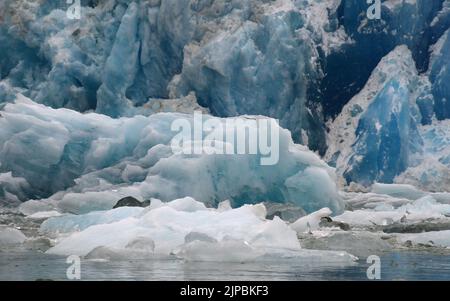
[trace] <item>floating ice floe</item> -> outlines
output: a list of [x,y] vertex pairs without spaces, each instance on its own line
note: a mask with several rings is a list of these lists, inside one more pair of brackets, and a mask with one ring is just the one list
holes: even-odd
[[54,210],[52,211],[42,211],[32,214],[25,217],[29,219],[42,220],[47,219],[53,217],[61,216],[62,214],[59,212]]
[[0,246],[15,245],[23,243],[26,239],[26,236],[19,230],[12,228],[1,226],[0,227]]
[[397,234],[397,238],[400,242],[405,243],[409,241],[415,244],[421,244],[430,246],[450,248],[450,229],[445,231],[438,231],[421,233],[413,234]]
[[372,187],[372,192],[378,194],[383,194],[391,196],[397,198],[402,198],[412,200],[416,200],[425,196],[428,193],[421,191],[412,185],[398,184],[385,184],[375,183]]
[[352,225],[369,226],[386,226],[395,223],[406,222],[423,221],[429,219],[446,219],[450,214],[450,205],[437,202],[432,196],[429,195],[414,201],[411,201],[395,208],[389,203],[379,202],[378,206],[370,209],[360,209],[352,211],[346,211],[342,214],[334,217],[335,220],[347,223]]
[[[276,217],[272,220],[265,219],[266,211],[264,205],[248,205],[235,209],[207,209],[201,203],[188,198],[166,203],[152,199],[152,205],[146,208],[123,208],[77,216],[62,216],[49,219],[41,227],[41,232],[59,230],[67,232],[59,234],[57,244],[47,253],[62,255],[78,255],[93,259],[106,259],[138,257],[173,256],[194,261],[238,261],[263,260],[271,258],[294,258],[311,257],[313,252],[302,250],[296,234],[285,222]],[[344,252],[320,252],[325,256],[348,263],[354,262],[356,258]]]
[[[74,226],[74,217],[69,216],[53,218],[43,224],[41,230],[49,229],[50,225],[55,229],[66,229],[74,232],[70,237],[65,238],[49,251],[48,253],[85,255],[97,247],[124,248],[132,241],[138,237],[152,239],[155,243],[155,253],[169,254],[185,243],[185,238],[192,233],[200,233],[219,242],[236,240],[249,247],[300,249],[296,234],[285,223],[278,219],[273,221],[265,220],[265,210],[263,205],[246,205],[242,207],[221,212],[217,210],[202,208],[202,203],[187,198],[182,200],[177,200],[163,205],[151,206],[145,209],[140,208],[120,208],[105,212],[77,216],[79,226]],[[118,217],[115,222],[106,223],[112,216]],[[79,233],[76,228],[83,228]],[[200,236],[199,241],[205,241]],[[120,210],[123,214],[120,219]],[[184,202],[184,206],[178,205]],[[131,212],[131,209],[138,211]]]

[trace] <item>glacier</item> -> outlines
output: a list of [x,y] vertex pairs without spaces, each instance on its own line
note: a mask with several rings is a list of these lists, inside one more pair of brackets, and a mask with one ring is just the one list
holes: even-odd
[[[0,245],[31,245],[44,238],[48,254],[66,255],[77,254],[93,260],[164,256],[193,261],[253,261],[268,257],[308,259],[324,256],[345,264],[353,264],[356,255],[395,248],[418,247],[433,240],[433,247],[448,247],[450,188],[450,0],[382,0],[381,20],[368,20],[366,0],[81,0],[81,20],[67,17],[68,4],[47,0],[1,0],[0,5]],[[199,111],[203,119],[222,126],[231,121],[269,121],[279,132],[279,162],[270,166],[261,165],[262,155],[189,154],[173,150],[173,123],[181,119],[193,126]],[[268,218],[267,209],[275,204],[296,218],[286,222],[275,215]],[[130,196],[150,206],[113,208],[120,199]],[[412,229],[422,229],[424,222],[441,231],[406,233]],[[256,130],[247,124],[232,131],[235,136]],[[228,143],[224,137],[216,139],[210,150]],[[390,233],[390,227],[405,229],[405,233]],[[192,144],[204,144],[195,136]]]
[[416,126],[419,122],[420,112],[412,94],[422,92],[416,88],[420,82],[411,54],[406,46],[399,46],[382,60],[372,74],[366,86],[362,91],[346,104],[341,114],[331,123],[329,136],[330,146],[326,157],[334,162],[347,181],[369,185],[375,181],[386,183],[392,183],[396,175],[405,171],[410,161],[410,157],[421,150],[422,142]]
[[[408,168],[418,166],[409,158],[420,149],[419,141],[412,142],[415,147],[406,147],[407,135],[416,136],[414,127],[432,123],[433,118],[444,121],[448,116],[448,39],[450,23],[450,5],[448,0],[426,1],[382,1],[382,20],[368,20],[365,16],[368,4],[355,0],[198,1],[189,0],[141,1],[135,0],[81,1],[82,22],[66,18],[66,6],[49,1],[41,2],[4,0],[2,4],[0,23],[1,56],[0,103],[13,102],[19,92],[36,102],[56,108],[66,108],[84,112],[93,111],[116,118],[123,116],[150,115],[158,111],[166,99],[185,99],[216,116],[263,115],[279,119],[281,126],[290,130],[294,140],[325,156],[333,164],[337,152],[329,138],[327,122],[346,111],[351,100],[366,89],[377,66],[401,45],[406,45],[411,52],[407,65],[421,83],[409,83],[413,95],[398,95],[403,99],[410,98],[411,108],[404,106],[403,110],[411,110],[416,121],[399,120],[401,128],[396,134],[402,142],[398,146],[383,139],[382,151],[385,155],[365,154],[370,166],[357,161],[362,157],[355,153],[348,171],[341,173],[347,181],[358,181],[367,186],[375,181],[391,182]],[[374,116],[355,129],[358,135],[373,135],[362,128],[373,126]],[[394,83],[385,83],[380,89],[397,89]],[[401,153],[402,160],[389,159],[397,152]],[[371,174],[364,174],[367,166]],[[418,106],[420,117],[415,111]],[[382,175],[378,168],[384,168]]]

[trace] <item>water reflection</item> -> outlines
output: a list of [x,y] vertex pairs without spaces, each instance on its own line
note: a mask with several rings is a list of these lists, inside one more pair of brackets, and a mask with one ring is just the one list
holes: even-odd
[[[175,259],[161,259],[157,260],[139,260],[106,262],[82,261],[82,280],[214,280],[347,280],[367,280],[366,273],[368,265],[364,260],[353,266],[337,266],[323,262],[306,263],[299,260],[288,260],[246,263],[187,262]],[[445,255],[411,252],[396,252],[382,256],[381,276],[383,280],[450,280],[450,255]],[[0,280],[35,280],[39,279],[66,280],[66,270],[68,266],[64,258],[29,251],[13,252],[1,251],[0,256]]]

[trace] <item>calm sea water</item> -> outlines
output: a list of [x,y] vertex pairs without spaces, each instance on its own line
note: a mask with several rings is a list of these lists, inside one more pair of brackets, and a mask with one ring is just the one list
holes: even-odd
[[[302,262],[282,261],[251,263],[223,263],[185,262],[181,260],[173,259],[169,260],[142,260],[103,262],[81,261],[81,274],[82,280],[211,280],[253,280],[257,281],[270,280],[367,280],[366,272],[369,265],[364,260],[354,266],[344,267],[329,265],[325,262],[312,266]],[[381,256],[381,274],[382,280],[450,280],[450,255],[441,255],[412,252],[396,252]],[[0,255],[0,280],[36,280],[40,279],[59,280],[66,280],[66,271],[69,266],[64,258],[31,251],[11,252],[2,251]]]

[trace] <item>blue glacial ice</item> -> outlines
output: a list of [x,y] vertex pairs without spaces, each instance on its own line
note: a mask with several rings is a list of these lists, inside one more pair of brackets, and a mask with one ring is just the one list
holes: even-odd
[[[54,205],[64,212],[77,213],[111,209],[120,198],[127,196],[133,196],[141,200],[156,198],[167,201],[189,196],[210,205],[229,199],[235,205],[267,201],[296,203],[309,212],[328,206],[336,213],[342,211],[342,205],[335,182],[334,170],[304,146],[294,144],[289,131],[279,128],[275,121],[272,126],[280,132],[279,162],[274,165],[261,165],[261,155],[238,155],[234,156],[215,154],[190,155],[172,151],[171,142],[177,133],[171,130],[172,123],[181,117],[193,123],[193,114],[165,113],[116,119],[93,113],[83,114],[67,109],[53,109],[21,96],[13,104],[6,104],[0,119],[0,150],[1,170],[24,179],[29,185],[23,187],[22,193],[37,199],[47,198],[41,204],[47,204],[46,211]],[[231,129],[236,137],[239,131],[246,131],[247,126]],[[29,209],[28,213],[32,213],[35,201],[23,204]],[[255,120],[268,118],[247,116],[241,120]],[[227,119],[216,118],[219,123],[225,123]],[[205,119],[215,118],[204,114]],[[224,136],[217,141],[226,141]]]
[[[66,18],[66,6],[50,1],[43,2],[6,0],[2,2],[0,29],[0,103],[13,102],[18,92],[37,102],[56,108],[67,108],[83,112],[93,111],[114,117],[153,114],[168,97],[174,99],[195,98],[215,116],[226,117],[246,114],[267,116],[279,119],[281,126],[290,130],[294,140],[322,154],[336,154],[333,145],[340,141],[330,141],[326,132],[326,119],[335,117],[370,81],[369,77],[382,58],[402,44],[410,48],[412,60],[405,62],[411,70],[415,67],[422,76],[418,79],[421,83],[409,83],[407,93],[402,84],[394,81],[378,87],[386,95],[392,88],[400,99],[413,98],[414,107],[402,106],[403,115],[409,110],[416,120],[421,119],[421,124],[430,124],[435,117],[440,120],[448,117],[448,29],[450,25],[450,4],[448,0],[382,1],[382,20],[367,20],[367,2],[356,0],[199,1],[195,0],[142,1],[138,0],[80,1],[82,21]],[[409,153],[417,153],[420,141],[410,142],[414,145],[408,152],[406,131],[415,137],[415,123],[401,118],[383,127],[382,132],[393,140],[399,137],[402,143],[391,145],[386,137],[380,147],[372,145],[365,156],[370,163],[358,162],[360,156],[356,153],[344,178],[366,184],[376,181],[391,181],[411,165]],[[383,117],[367,114],[358,130],[360,144],[375,135],[373,121]],[[381,98],[388,102],[388,98],[379,93],[379,100],[372,107],[383,106]],[[393,159],[393,152],[399,152],[401,159]]]
[[6,9],[1,11],[0,35],[2,40],[0,54],[9,60],[1,63],[0,102],[13,101],[14,95],[20,92],[37,102],[57,108],[63,107],[81,111],[93,110],[113,117],[148,114],[142,105],[150,103],[156,98],[180,98],[195,92],[201,105],[208,107],[213,114],[224,117],[246,114],[260,114],[279,119],[282,126],[291,130],[295,141],[307,144],[315,150],[325,151],[325,130],[322,122],[321,103],[318,95],[319,81],[323,74],[320,61],[322,53],[329,53],[348,41],[343,29],[334,28],[339,1],[292,1],[288,0],[266,1],[214,1],[180,0],[151,1],[113,0],[98,2],[82,1],[82,21],[67,19],[64,6],[59,6],[52,1],[44,1],[38,5],[32,1],[8,1],[1,3]]
[[450,63],[450,29],[442,37],[435,46],[431,61],[431,65],[429,73],[430,80],[432,83],[432,93],[434,97],[434,107],[437,119],[441,120],[450,118],[450,89],[449,85],[450,79],[450,71],[449,67]]
[[421,79],[418,75],[410,52],[406,46],[399,46],[382,60],[371,76],[365,88],[346,105],[341,113],[330,126],[328,157],[337,167],[348,183],[353,182],[369,185],[375,181],[391,184],[396,176],[406,170],[413,154],[421,151],[422,141],[418,132],[417,125],[420,121],[420,112],[414,100],[414,94],[418,92]]
[[[375,182],[386,183],[401,183],[414,185],[424,190],[433,191],[448,191],[448,179],[450,168],[448,159],[448,122],[439,117],[445,110],[446,101],[438,101],[439,95],[434,91],[446,92],[438,86],[445,86],[446,64],[442,60],[450,53],[445,48],[446,35],[433,48],[429,72],[421,74],[417,71],[411,52],[405,45],[397,47],[380,61],[363,89],[346,104],[341,113],[329,126],[328,142],[329,146],[325,157],[330,164],[336,166],[339,173],[347,183],[353,182],[369,186]],[[441,68],[438,81],[433,75],[436,68]]]

